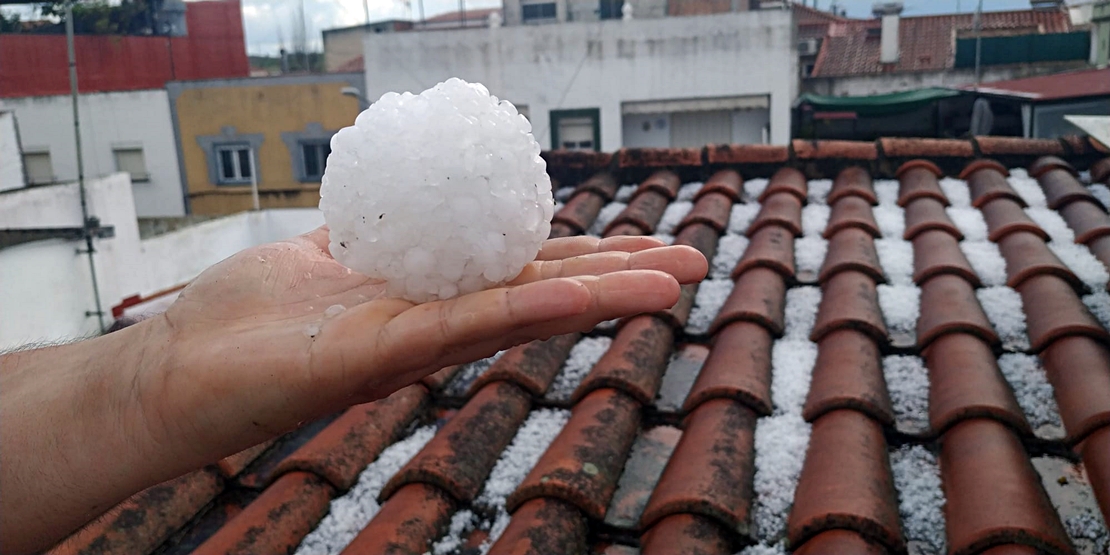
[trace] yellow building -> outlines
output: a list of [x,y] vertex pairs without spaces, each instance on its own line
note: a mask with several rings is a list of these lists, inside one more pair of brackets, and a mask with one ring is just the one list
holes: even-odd
[[252,182],[257,181],[261,208],[311,207],[318,205],[320,182],[332,135],[343,127],[351,125],[360,110],[360,100],[340,92],[346,87],[364,88],[362,73],[344,73],[176,82],[167,84],[188,211],[194,214],[227,214],[252,209]]

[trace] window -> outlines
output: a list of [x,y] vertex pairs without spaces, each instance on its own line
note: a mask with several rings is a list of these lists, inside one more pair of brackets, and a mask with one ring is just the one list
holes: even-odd
[[253,166],[250,145],[238,144],[236,145],[221,145],[216,147],[217,170],[218,184],[239,184],[251,182]]
[[622,11],[624,0],[600,0],[599,9],[599,18],[603,20],[610,19],[618,19],[622,18]]
[[537,3],[527,3],[522,5],[522,19],[524,23],[537,21],[554,20],[556,17],[556,4],[553,2],[541,2]]
[[580,109],[578,110],[555,110],[550,112],[552,135],[552,144],[554,149],[575,150],[599,150],[600,144],[599,109]]
[[38,185],[49,184],[55,182],[50,154],[48,150],[27,152],[23,155],[23,159],[28,185]]
[[320,181],[325,169],[327,158],[331,151],[329,141],[301,142],[301,149],[303,161],[302,174],[305,181]]
[[135,148],[114,148],[113,152],[115,159],[117,171],[130,173],[131,182],[144,182],[149,181],[150,177],[146,170],[143,151],[141,147]]

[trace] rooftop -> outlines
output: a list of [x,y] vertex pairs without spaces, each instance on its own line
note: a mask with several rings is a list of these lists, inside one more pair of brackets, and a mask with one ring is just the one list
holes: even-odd
[[[981,93],[1004,96],[1012,96],[1041,101],[1047,101],[1096,96],[1110,96],[1110,67],[1101,69],[1090,69],[1052,75],[992,82],[981,85],[978,89]],[[962,87],[969,90],[974,89],[974,85]]]
[[678,306],[516,348],[484,361],[445,369],[378,402],[360,405],[132,497],[51,553],[436,553],[773,554],[1037,553],[1106,554],[1110,513],[1110,215],[1110,149],[1087,139],[1037,140],[981,137],[975,140],[885,139],[873,142],[795,142],[790,146],[718,146],[701,149],[621,150],[617,154],[545,152],[559,201],[552,236],[646,234],[700,249],[712,262],[708,280],[685,288]]

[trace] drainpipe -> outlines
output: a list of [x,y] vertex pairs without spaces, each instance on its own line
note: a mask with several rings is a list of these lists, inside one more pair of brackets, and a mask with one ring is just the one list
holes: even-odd
[[86,311],[86,317],[95,315],[98,320],[98,325],[102,334],[106,331],[95,266],[93,236],[92,229],[99,226],[99,222],[94,217],[90,219],[84,177],[79,118],[78,95],[78,79],[76,69],[72,9],[73,1],[67,1],[65,5],[66,31],[68,63],[74,126],[80,202],[83,224],[83,234],[85,242],[85,250],[77,253],[86,254],[88,259],[94,299],[95,303],[95,311]]

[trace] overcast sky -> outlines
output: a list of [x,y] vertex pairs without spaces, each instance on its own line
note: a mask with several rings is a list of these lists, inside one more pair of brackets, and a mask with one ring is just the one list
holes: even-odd
[[[291,44],[296,8],[303,1],[305,6],[307,34],[311,47],[320,48],[321,40],[320,32],[324,29],[360,24],[367,20],[362,0],[241,0],[248,52],[255,54],[276,54],[283,35],[286,46]],[[411,6],[405,3],[410,0],[365,0],[371,21],[393,18],[418,18],[420,0],[411,0]],[[977,0],[905,0],[905,15],[916,15],[974,10]],[[459,0],[423,0],[424,13],[427,17],[459,9]],[[850,16],[869,17],[873,0],[836,0],[838,5],[847,9]],[[1029,8],[1029,0],[984,0],[984,10],[1000,10]],[[501,0],[463,0],[467,9],[501,6]],[[815,1],[820,9],[828,9],[833,0],[807,0],[810,6]]]

